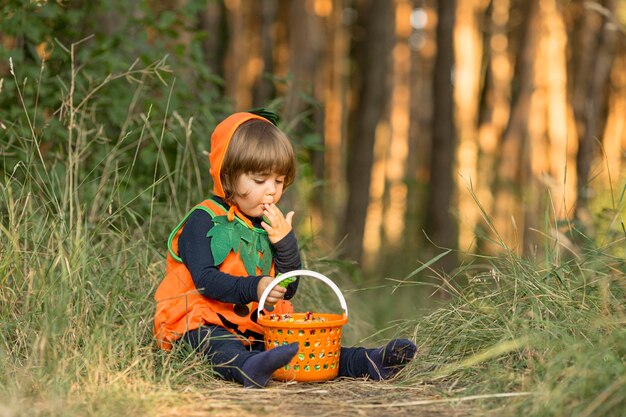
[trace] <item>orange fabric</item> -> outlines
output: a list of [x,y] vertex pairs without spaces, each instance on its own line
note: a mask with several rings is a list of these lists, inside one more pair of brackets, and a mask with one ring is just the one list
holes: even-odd
[[271,122],[260,116],[251,113],[243,112],[233,114],[217,125],[211,137],[211,150],[209,154],[210,168],[210,173],[213,179],[214,185],[213,191],[216,196],[221,197],[225,197],[221,182],[220,175],[223,159],[231,139],[236,129],[243,123],[249,120],[256,119],[267,121],[269,124]]
[[[155,293],[155,299],[157,303],[153,332],[159,346],[166,350],[171,349],[172,343],[180,338],[184,333],[198,328],[203,324],[219,325],[236,335],[240,335],[242,343],[247,344],[251,343],[256,337],[250,333],[263,334],[263,327],[256,323],[256,310],[259,304],[255,302],[248,304],[249,313],[243,317],[235,313],[233,304],[221,302],[207,298],[199,293],[194,284],[190,273],[183,263],[175,259],[171,252],[178,255],[178,239],[184,228],[184,224],[179,226],[169,246],[171,251],[168,251],[165,277]],[[234,276],[249,276],[239,255],[231,251],[223,263],[218,267],[221,271]],[[221,216],[227,214],[221,206],[212,200],[205,200],[193,209],[206,208],[216,216]],[[284,300],[276,305],[275,312],[281,314],[293,312],[293,308],[290,302]],[[274,276],[274,264],[269,275]],[[257,274],[261,275],[261,271],[257,269]]]

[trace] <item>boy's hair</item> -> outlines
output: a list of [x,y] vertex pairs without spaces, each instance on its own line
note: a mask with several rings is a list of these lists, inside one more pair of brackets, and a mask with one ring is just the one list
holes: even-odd
[[254,119],[244,123],[237,128],[232,137],[224,156],[220,173],[220,177],[226,200],[231,202],[233,197],[237,195],[236,182],[240,175],[250,173],[261,173],[265,174],[276,173],[285,176],[284,187],[286,188],[295,181],[296,165],[294,150],[288,138],[279,128],[264,120]]

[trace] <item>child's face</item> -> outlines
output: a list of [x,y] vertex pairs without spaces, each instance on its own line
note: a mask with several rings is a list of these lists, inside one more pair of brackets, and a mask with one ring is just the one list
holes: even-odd
[[243,213],[250,217],[259,217],[263,216],[264,204],[277,204],[282,196],[285,176],[277,174],[247,173],[249,174],[242,174],[238,179],[236,184],[238,193],[233,199],[234,202]]

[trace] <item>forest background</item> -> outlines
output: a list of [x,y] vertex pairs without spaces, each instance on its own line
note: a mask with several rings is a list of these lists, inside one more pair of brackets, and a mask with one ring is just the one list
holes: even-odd
[[[46,407],[55,407],[47,395],[78,392],[84,381],[123,380],[157,353],[146,354],[152,293],[162,274],[164,251],[169,233],[191,206],[205,198],[211,188],[207,156],[211,129],[230,112],[266,106],[276,112],[299,153],[299,178],[280,205],[296,211],[296,225],[306,266],[326,273],[341,282],[354,309],[382,335],[413,331],[431,350],[430,364],[456,360],[465,365],[446,368],[446,375],[477,364],[466,358],[494,358],[507,353],[514,362],[546,359],[517,338],[507,318],[504,332],[466,339],[461,332],[481,322],[472,314],[494,314],[479,296],[497,282],[496,295],[510,301],[510,293],[500,288],[500,275],[542,277],[528,289],[556,302],[553,283],[586,306],[593,293],[598,299],[598,338],[614,326],[621,329],[603,342],[619,364],[576,409],[583,415],[602,415],[596,398],[609,398],[609,410],[618,410],[626,396],[610,397],[624,387],[623,307],[626,197],[626,1],[538,0],[301,0],[238,0],[34,1],[6,0],[0,3],[0,172],[3,245],[0,254],[3,346],[0,350],[7,398],[27,398],[43,391]],[[446,334],[451,318],[434,307],[459,299],[466,303],[470,293],[471,321],[458,324],[459,334]],[[56,351],[53,343],[80,348],[105,334],[110,343],[81,356],[100,364],[92,368]],[[581,325],[561,303],[547,306],[523,297],[532,307],[528,317],[567,317],[573,329]],[[167,358],[161,366],[144,365],[156,380],[187,381],[186,367],[172,370]],[[137,341],[112,348],[119,327],[130,326]],[[424,314],[433,332],[420,337],[415,319]],[[507,376],[499,387],[525,390],[525,383]],[[50,390],[50,375],[59,375],[59,366],[67,377],[61,386]],[[112,372],[102,359],[123,351]],[[356,322],[351,340],[368,338]],[[14,366],[26,363],[28,378]],[[588,310],[582,322],[596,323]],[[507,268],[490,265],[504,258]],[[479,291],[487,276],[494,279]]]

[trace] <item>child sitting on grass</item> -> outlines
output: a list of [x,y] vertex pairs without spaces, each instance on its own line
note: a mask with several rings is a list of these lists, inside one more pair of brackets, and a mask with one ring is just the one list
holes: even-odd
[[[294,181],[296,169],[294,150],[286,135],[271,122],[273,114],[240,112],[229,116],[216,127],[211,137],[210,170],[214,183],[213,196],[194,207],[173,231],[168,241],[166,274],[155,295],[157,303],[154,325],[154,335],[160,347],[168,350],[180,339],[203,354],[220,377],[241,383],[245,387],[266,387],[274,371],[288,364],[298,351],[298,344],[294,343],[264,351],[263,328],[257,324],[257,301],[276,274],[302,269],[297,240],[292,229],[293,211],[284,215],[276,205],[287,187]],[[408,339],[395,339],[383,347],[371,349],[341,347],[338,376],[358,378],[365,377],[378,380],[390,378],[413,358],[417,347]],[[297,279],[285,288],[277,285],[269,293],[266,303],[277,314],[291,313],[293,309],[290,302],[298,287]]]

